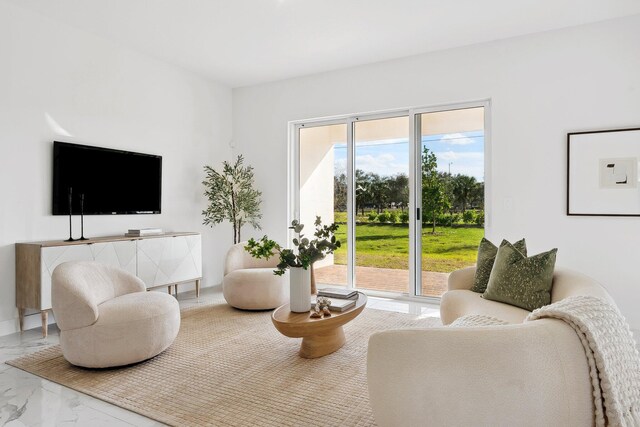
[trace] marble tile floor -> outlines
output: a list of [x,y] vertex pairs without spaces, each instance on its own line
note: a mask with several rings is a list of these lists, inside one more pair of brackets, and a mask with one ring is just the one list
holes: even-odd
[[[52,324],[49,328],[49,337],[43,339],[39,328],[6,336],[0,338],[0,395],[0,426],[14,427],[31,426],[89,426],[93,427],[112,426],[162,426],[158,422],[25,372],[5,364],[4,362],[35,351],[58,342],[58,329]],[[377,297],[369,297],[367,308],[414,314],[421,317],[439,317],[439,310],[437,305],[419,302],[395,300]],[[193,291],[180,293],[178,297],[181,309],[209,303],[220,299],[221,291],[215,288],[205,288],[198,299]]]

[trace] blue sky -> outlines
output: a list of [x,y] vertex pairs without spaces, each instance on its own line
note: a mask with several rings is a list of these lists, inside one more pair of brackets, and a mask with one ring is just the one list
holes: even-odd
[[[438,169],[445,172],[449,171],[449,166],[452,174],[463,174],[473,176],[480,182],[484,182],[484,131],[474,131],[474,132],[434,135],[423,137],[422,144],[435,153],[438,160]],[[398,173],[408,174],[409,166],[408,139],[398,139],[400,140],[370,141],[356,144],[356,168],[382,175],[394,175]],[[334,149],[334,168],[338,174],[345,169],[347,153],[346,144],[335,144]]]

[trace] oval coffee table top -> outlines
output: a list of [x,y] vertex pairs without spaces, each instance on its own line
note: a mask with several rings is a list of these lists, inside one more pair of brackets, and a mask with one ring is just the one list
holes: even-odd
[[360,314],[366,306],[367,300],[367,296],[359,291],[355,306],[342,312],[338,312],[332,311],[331,317],[315,318],[310,318],[310,310],[303,313],[297,313],[291,312],[289,304],[286,304],[274,310],[272,314],[272,321],[277,330],[287,337],[302,337],[312,335],[321,335],[342,326]]

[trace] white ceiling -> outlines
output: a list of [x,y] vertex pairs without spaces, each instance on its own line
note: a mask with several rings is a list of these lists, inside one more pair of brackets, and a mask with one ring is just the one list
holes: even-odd
[[577,25],[640,13],[640,0],[5,0],[131,48],[194,71],[218,82],[234,87],[244,86],[392,59],[432,51]]

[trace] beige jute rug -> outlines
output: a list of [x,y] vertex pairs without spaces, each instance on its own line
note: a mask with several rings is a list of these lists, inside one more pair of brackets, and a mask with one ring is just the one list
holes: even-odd
[[182,426],[375,426],[368,398],[366,379],[366,358],[368,338],[374,332],[388,329],[437,326],[441,321],[433,318],[416,319],[417,316],[366,308],[363,313],[345,326],[346,345],[338,351],[322,358],[309,360],[300,358],[297,353],[301,339],[286,338],[276,331],[270,320],[271,312],[251,312],[236,310],[222,302],[183,311],[181,329],[175,342],[168,350],[152,359],[129,367],[100,370],[91,370],[71,366],[62,356],[59,346],[54,346],[6,363],[28,372],[169,425]]

